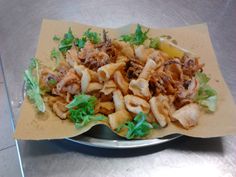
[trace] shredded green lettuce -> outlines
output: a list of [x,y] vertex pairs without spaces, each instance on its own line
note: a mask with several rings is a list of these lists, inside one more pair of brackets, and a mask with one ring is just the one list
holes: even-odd
[[70,117],[71,121],[75,123],[76,128],[80,128],[86,125],[92,121],[97,121],[106,119],[106,117],[102,115],[95,115],[95,110],[94,112],[96,101],[96,97],[83,94],[73,97],[75,98],[66,106],[69,110]]
[[80,48],[84,48],[85,44],[87,41],[86,37],[82,37],[81,39],[77,38],[75,41],[75,45],[76,45]]
[[203,100],[199,100],[199,104],[203,106],[208,108],[209,111],[214,112],[216,110],[217,96],[215,95],[216,96],[211,96]]
[[[101,38],[99,34],[99,33],[91,31],[91,28],[87,29],[88,30],[84,32],[81,38],[76,38],[73,34],[71,29],[70,27],[67,33],[65,33],[64,38],[60,41],[59,48],[59,52],[60,50],[63,54],[64,53],[70,49],[72,48],[73,43],[80,48],[84,48],[85,44],[88,40],[92,43],[95,44],[97,44],[101,42]],[[55,35],[54,34],[53,40],[58,41],[61,39]]]
[[56,61],[56,66],[58,66],[60,62],[61,58],[61,56],[60,51],[59,51],[54,48],[51,52],[50,57],[51,59],[55,59]]
[[210,79],[206,74],[201,72],[197,72],[196,74],[196,78],[198,79],[200,86],[200,87],[206,85],[210,80]]
[[196,95],[195,94],[194,100],[202,106],[206,108],[207,108],[208,111],[214,112],[216,110],[217,102],[217,92],[212,88],[208,85],[208,83],[210,79],[206,74],[201,72],[197,72],[196,75],[196,77],[199,83],[199,88]]
[[101,41],[100,35],[96,32],[92,32],[90,27],[88,30],[84,32],[82,37],[81,38],[77,38],[75,41],[75,44],[80,48],[84,48],[86,42],[89,40],[91,43],[96,44],[100,43]]
[[65,33],[64,37],[60,42],[59,46],[59,50],[63,53],[70,49],[71,48],[75,38],[72,32],[71,28],[70,27],[67,33]]
[[90,27],[86,32],[84,32],[83,36],[88,40],[94,44],[99,44],[97,43],[101,42],[101,39],[98,33],[96,32],[92,32]]
[[142,112],[138,113],[140,114],[137,114],[133,120],[134,121],[129,121],[117,128],[116,130],[118,133],[121,129],[125,128],[129,129],[128,130],[126,134],[126,138],[128,139],[131,139],[143,137],[149,134],[152,128],[153,129],[159,128],[159,125],[156,123],[150,124],[150,123],[146,121],[147,115]]
[[28,69],[26,70],[25,71],[24,76],[24,80],[26,84],[26,93],[29,98],[35,105],[40,112],[45,112],[45,105],[41,96],[41,93],[39,83],[39,64],[37,59],[36,58],[32,58]]
[[147,30],[143,32],[141,26],[138,24],[136,28],[135,33],[124,35],[121,36],[120,38],[121,38],[120,40],[127,42],[128,42],[133,45],[139,45],[143,44],[146,39],[148,39],[148,36],[147,35],[149,31],[149,29],[147,29]]

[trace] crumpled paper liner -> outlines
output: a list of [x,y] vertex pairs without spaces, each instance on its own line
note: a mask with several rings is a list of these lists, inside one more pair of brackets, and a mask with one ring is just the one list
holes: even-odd
[[[211,80],[209,84],[218,92],[218,98],[217,111],[213,113],[202,113],[197,126],[188,130],[179,127],[173,124],[169,124],[166,128],[155,130],[146,138],[156,138],[178,133],[181,134],[194,137],[201,137],[203,138],[230,135],[236,134],[236,110],[235,104],[228,88],[221,74],[213,48],[210,39],[207,26],[206,24],[199,24],[197,25],[173,28],[159,29],[150,29],[150,36],[164,35],[162,34],[170,35],[178,41],[178,45],[197,54],[197,55],[201,57],[201,62],[205,63],[204,72],[210,76]],[[93,122],[80,129],[76,129],[73,123],[69,120],[61,120],[47,107],[47,111],[43,114],[38,113],[35,107],[26,98],[22,104],[17,124],[16,130],[13,138],[25,140],[60,139],[77,136],[87,131],[92,127],[98,124],[103,124],[108,125],[107,121],[100,122],[102,121]],[[63,36],[65,32],[67,32],[69,27],[71,27],[74,34],[81,36],[83,32],[90,27],[93,30],[102,33],[102,28],[71,22],[48,20],[43,20],[39,40],[36,56],[41,62],[47,65],[51,65],[50,52],[54,47],[57,48],[58,43],[52,40],[53,35]],[[123,27],[115,29],[107,29],[110,37],[117,38],[122,34],[133,32],[136,26],[137,25],[128,25]]]

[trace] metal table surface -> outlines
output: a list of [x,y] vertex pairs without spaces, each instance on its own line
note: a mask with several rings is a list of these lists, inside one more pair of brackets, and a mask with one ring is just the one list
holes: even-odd
[[[236,1],[230,0],[212,0],[206,1],[202,0],[198,1],[191,0],[175,0],[137,1],[133,0],[127,1],[112,1],[106,0],[98,1],[92,0],[76,1],[50,0],[52,1],[6,0],[0,0],[0,51],[1,57],[9,99],[12,109],[12,119],[16,120],[19,110],[19,102],[21,98],[21,94],[23,79],[23,71],[28,66],[29,60],[35,54],[42,19],[45,18],[70,20],[79,22],[107,27],[116,27],[130,23],[140,23],[152,27],[170,27],[187,25],[205,22],[208,24],[211,38],[224,77],[232,92],[235,100],[236,96],[236,52],[235,48],[236,44]],[[236,136],[229,137],[206,139],[183,138],[181,141],[172,143],[163,148],[153,147],[146,149],[136,150],[133,152],[143,155],[130,157],[98,157],[110,152],[105,150],[102,151],[83,147],[79,150],[89,151],[98,156],[84,154],[73,150],[56,142],[44,141],[35,142],[31,141],[17,141],[17,145],[22,164],[22,169],[26,177],[51,176],[123,176],[209,176],[236,176]],[[117,156],[136,155],[134,154],[118,154],[123,152],[121,152],[117,152],[112,156]]]

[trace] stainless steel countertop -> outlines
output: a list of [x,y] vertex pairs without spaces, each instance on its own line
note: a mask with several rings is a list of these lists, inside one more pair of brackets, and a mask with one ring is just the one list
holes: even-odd
[[[144,1],[112,1],[106,0],[98,1],[92,0],[76,1],[50,0],[52,1],[6,0],[0,0],[0,50],[10,103],[11,102],[14,121],[17,116],[19,111],[19,102],[22,94],[23,72],[36,50],[41,22],[43,18],[59,19],[69,20],[106,27],[116,27],[130,23],[140,23],[152,27],[170,27],[194,24],[206,22],[209,27],[210,34],[217,57],[224,77],[232,92],[235,100],[236,98],[236,52],[235,48],[236,44],[236,1],[230,0],[212,0],[206,1],[202,0],[196,1],[192,0]],[[141,176],[143,177],[156,176],[222,176],[227,177],[236,176],[236,136],[227,137],[210,139],[201,139],[185,138],[180,142],[173,143],[166,145],[166,148],[161,150],[157,147],[153,147],[147,150],[149,154],[131,157],[101,157],[83,154],[70,149],[58,143],[47,141],[31,142],[33,141],[18,141],[19,149],[25,176],[35,177],[42,176],[87,176]],[[144,149],[139,153],[143,154]],[[101,155],[98,150],[97,155]],[[92,152],[97,151],[93,149]]]

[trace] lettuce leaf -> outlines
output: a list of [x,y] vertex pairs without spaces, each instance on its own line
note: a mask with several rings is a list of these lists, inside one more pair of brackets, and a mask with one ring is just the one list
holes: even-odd
[[[80,48],[84,48],[85,44],[88,40],[92,43],[95,44],[97,44],[101,42],[101,38],[99,34],[99,33],[91,31],[91,28],[88,28],[83,34],[81,38],[75,38],[75,37],[72,32],[71,28],[69,28],[68,32],[64,34],[64,38],[60,41],[59,48],[59,52],[60,50],[63,54],[64,53],[70,49],[72,48],[73,43]],[[57,41],[61,39],[55,35],[52,39]]]
[[75,41],[75,45],[76,45],[80,48],[84,48],[85,44],[87,40],[85,37],[80,38],[82,39],[77,38]]
[[196,75],[196,77],[199,83],[199,88],[196,95],[195,95],[194,99],[197,103],[206,108],[207,108],[208,111],[213,112],[216,110],[217,102],[217,93],[213,88],[208,85],[208,83],[210,79],[206,74],[201,72],[197,72]]
[[75,123],[76,128],[80,128],[86,125],[92,121],[104,120],[106,117],[102,115],[95,115],[95,110],[94,112],[96,101],[96,97],[83,94],[73,97],[75,98],[66,106],[69,110],[70,116],[71,121]]
[[56,63],[56,68],[59,64],[61,59],[61,55],[59,51],[54,48],[51,52],[50,55],[51,60],[55,59]]
[[203,106],[208,108],[209,111],[214,112],[216,109],[217,96],[215,95],[216,96],[211,96],[203,100],[199,100],[199,104]]
[[70,27],[67,33],[65,33],[64,37],[60,42],[59,46],[59,50],[63,53],[70,49],[71,48],[75,38],[72,32],[71,28]]
[[95,44],[99,44],[97,43],[101,42],[101,39],[98,33],[96,32],[92,32],[90,27],[86,32],[84,32],[83,36],[92,43]]
[[126,134],[126,138],[128,139],[132,139],[146,136],[147,135],[150,133],[151,129],[156,128],[158,128],[158,126],[157,124],[153,124],[153,125],[146,121],[147,115],[142,112],[138,113],[140,114],[137,114],[133,120],[134,121],[129,121],[117,128],[116,130],[118,133],[121,129],[125,128],[129,129],[128,130]]
[[90,27],[88,30],[84,32],[83,36],[81,38],[77,38],[75,41],[75,45],[76,45],[80,48],[84,48],[85,44],[88,40],[92,43],[95,44],[97,44],[101,42],[101,39],[98,33],[96,32],[92,32]]
[[37,59],[36,58],[32,58],[29,67],[24,73],[24,80],[26,84],[26,93],[29,98],[35,105],[40,112],[45,112],[45,105],[43,100],[41,96],[41,92],[39,84],[39,64]]
[[149,29],[147,29],[147,30],[143,32],[141,26],[138,24],[136,28],[135,33],[131,34],[123,35],[120,37],[120,40],[127,42],[129,42],[131,44],[135,45],[139,45],[143,44],[146,39],[148,39],[148,36],[147,35],[149,31]]

